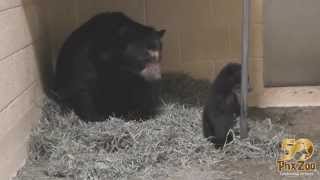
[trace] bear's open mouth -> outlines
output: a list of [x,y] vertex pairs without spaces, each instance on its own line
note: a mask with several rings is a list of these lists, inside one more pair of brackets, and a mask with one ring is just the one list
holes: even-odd
[[161,69],[160,64],[159,62],[155,62],[154,61],[146,63],[145,68],[141,71],[140,75],[144,77],[144,79],[148,81],[157,80],[161,79]]
[[160,62],[160,51],[158,50],[148,50],[148,53],[150,57],[148,60],[150,62],[151,62],[155,63]]

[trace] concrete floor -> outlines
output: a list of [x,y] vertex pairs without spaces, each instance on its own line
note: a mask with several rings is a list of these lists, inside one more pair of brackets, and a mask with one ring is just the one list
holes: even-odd
[[[316,149],[312,159],[318,163],[318,172],[315,172],[313,176],[306,176],[292,177],[280,176],[276,169],[276,161],[247,160],[237,161],[227,161],[220,164],[215,169],[216,171],[204,171],[199,168],[192,168],[187,171],[179,172],[168,179],[173,180],[214,180],[218,179],[243,180],[319,180],[320,176],[319,172],[320,168],[320,149]],[[263,120],[267,118],[271,119],[273,123],[279,123],[285,126],[290,133],[296,136],[296,138],[308,138],[314,143],[320,144],[320,107],[306,107],[302,108],[271,108],[263,109],[251,108],[249,111],[250,118],[259,120]],[[220,171],[226,172],[227,176],[223,178],[217,176],[218,171]]]
[[320,106],[320,86],[304,86],[300,87],[280,87],[264,88],[261,90],[254,93],[251,93],[249,97],[250,105],[253,106],[264,108],[269,107],[315,107]]

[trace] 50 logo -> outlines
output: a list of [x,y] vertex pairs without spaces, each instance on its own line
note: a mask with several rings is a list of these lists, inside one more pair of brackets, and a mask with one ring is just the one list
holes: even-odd
[[312,156],[314,152],[314,148],[313,143],[308,139],[302,138],[297,140],[295,139],[284,139],[281,144],[281,149],[283,153],[281,159],[283,161],[288,161],[292,160],[303,161],[309,160]]
[[281,155],[277,162],[277,168],[280,173],[283,172],[288,172],[294,173],[301,172],[311,172],[316,170],[317,166],[315,162],[305,162],[312,158],[314,151],[314,145],[309,139],[303,138],[299,139],[283,139],[281,143]]

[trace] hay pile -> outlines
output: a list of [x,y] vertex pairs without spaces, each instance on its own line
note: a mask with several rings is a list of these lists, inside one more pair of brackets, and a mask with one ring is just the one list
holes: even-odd
[[[202,103],[206,96],[209,82],[195,81],[185,76],[170,76],[164,80],[165,86],[163,100],[162,113],[153,119],[145,121],[127,121],[111,117],[104,122],[96,123],[83,123],[73,113],[62,117],[59,107],[54,102],[47,100],[43,109],[43,115],[38,127],[34,129],[31,137],[29,158],[26,165],[19,173],[17,179],[23,180],[62,179],[96,180],[101,179],[164,179],[179,170],[194,166],[201,167],[214,172],[216,165],[225,160],[252,159],[275,159],[278,149],[278,143],[285,135],[283,128],[273,125],[270,120],[260,121],[250,121],[250,139],[240,142],[238,137],[222,151],[214,149],[213,145],[209,143],[202,137],[201,122]],[[217,177],[228,175],[221,172],[217,172]]]

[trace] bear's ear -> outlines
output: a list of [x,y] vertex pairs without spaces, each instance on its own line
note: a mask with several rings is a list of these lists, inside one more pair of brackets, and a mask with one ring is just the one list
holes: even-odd
[[163,30],[158,31],[158,33],[161,39],[163,37],[166,31],[167,30],[161,29]]

